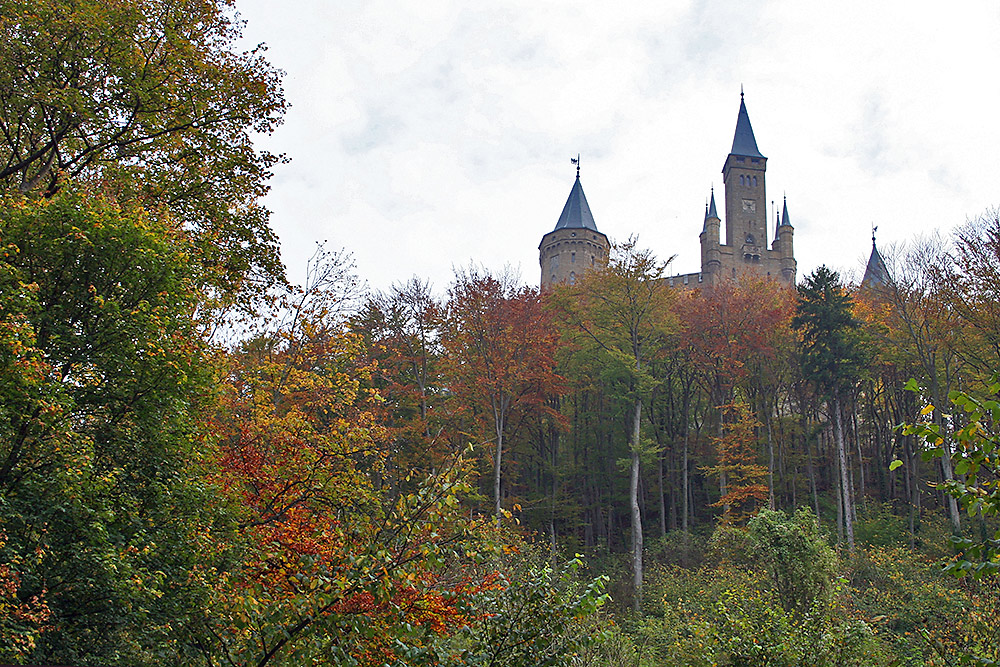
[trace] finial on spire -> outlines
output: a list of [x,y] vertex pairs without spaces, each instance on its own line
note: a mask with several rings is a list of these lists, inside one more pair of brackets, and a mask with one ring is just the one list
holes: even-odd
[[744,97],[744,92],[743,85],[741,82],[741,101],[742,101]]
[[872,224],[872,238],[873,248],[875,247],[876,243],[876,239],[877,225]]
[[579,152],[577,158],[571,158],[571,163],[576,165],[576,175],[579,180],[580,174],[580,155]]

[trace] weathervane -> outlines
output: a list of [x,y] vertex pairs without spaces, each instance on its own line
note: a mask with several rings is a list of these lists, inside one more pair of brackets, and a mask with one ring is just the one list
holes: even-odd
[[575,165],[576,165],[576,173],[578,179],[580,176],[580,154],[578,154],[578,155],[575,159],[571,157],[571,163]]
[[873,247],[875,247],[876,241],[876,233],[878,228],[877,225],[872,224],[872,237]]

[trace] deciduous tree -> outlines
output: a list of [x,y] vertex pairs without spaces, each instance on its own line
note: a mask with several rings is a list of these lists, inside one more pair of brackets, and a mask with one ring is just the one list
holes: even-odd
[[571,324],[605,362],[618,367],[627,379],[624,397],[630,405],[630,498],[633,586],[635,609],[640,609],[643,577],[643,533],[639,497],[640,468],[643,451],[641,435],[642,402],[647,399],[656,381],[650,373],[649,362],[670,333],[676,330],[676,320],[671,307],[674,295],[663,278],[668,262],[661,262],[649,251],[638,247],[636,238],[614,246],[607,267],[599,271],[588,272],[582,280],[567,290],[560,298],[561,306]]

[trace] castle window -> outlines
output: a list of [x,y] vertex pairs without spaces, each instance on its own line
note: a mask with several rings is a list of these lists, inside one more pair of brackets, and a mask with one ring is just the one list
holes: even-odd
[[744,185],[744,177],[741,173],[740,178],[740,185]]
[[572,253],[571,254],[571,263],[575,263],[575,261],[576,253],[574,252]]
[[757,185],[757,178],[755,175],[752,180],[753,180],[753,187],[756,187]]
[[591,259],[591,265],[594,266],[595,264],[595,258],[592,254]]
[[570,285],[574,285],[576,281],[576,279],[575,272],[571,272],[569,278],[569,283]]
[[572,232],[571,235],[571,237],[576,237],[576,232]]

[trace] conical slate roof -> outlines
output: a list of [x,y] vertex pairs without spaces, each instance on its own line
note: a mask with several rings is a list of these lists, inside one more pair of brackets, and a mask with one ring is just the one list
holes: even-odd
[[873,237],[872,250],[861,284],[865,287],[873,287],[887,285],[890,281],[890,275],[883,259],[878,251]]
[[555,230],[566,228],[583,228],[598,231],[597,227],[581,185],[579,174],[577,177],[563,210],[556,225]]
[[781,216],[780,222],[780,226],[791,226],[790,219],[787,208],[787,199],[785,199],[783,203],[783,210]]
[[735,155],[759,158],[765,157],[759,152],[743,98],[743,94],[741,92],[741,101],[731,153]]
[[717,211],[716,204],[714,196],[714,188],[712,188],[710,203],[707,214],[706,219],[714,218],[715,219],[719,219]]

